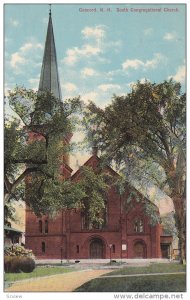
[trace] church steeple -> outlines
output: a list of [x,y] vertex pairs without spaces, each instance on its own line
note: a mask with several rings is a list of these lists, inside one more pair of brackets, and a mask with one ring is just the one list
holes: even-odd
[[59,80],[58,68],[57,63],[56,51],[54,37],[52,20],[51,13],[51,6],[50,8],[49,15],[49,19],[47,32],[45,46],[43,60],[40,78],[39,89],[39,91],[48,91],[52,93],[55,97],[61,100],[61,90]]

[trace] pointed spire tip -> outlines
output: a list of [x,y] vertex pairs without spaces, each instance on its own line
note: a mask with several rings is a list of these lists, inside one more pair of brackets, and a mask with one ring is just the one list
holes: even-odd
[[49,16],[51,16],[51,4],[49,4]]

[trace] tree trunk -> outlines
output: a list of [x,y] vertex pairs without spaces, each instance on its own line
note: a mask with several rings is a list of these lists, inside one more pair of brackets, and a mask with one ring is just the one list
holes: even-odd
[[184,229],[185,228],[180,228],[178,235],[179,241],[179,251],[180,263],[183,264],[185,263],[186,259],[186,235]]
[[186,216],[185,201],[184,197],[180,197],[179,195],[173,197],[173,201],[175,209],[175,219],[176,227],[178,231],[179,247],[179,255],[180,263],[185,263],[186,257]]

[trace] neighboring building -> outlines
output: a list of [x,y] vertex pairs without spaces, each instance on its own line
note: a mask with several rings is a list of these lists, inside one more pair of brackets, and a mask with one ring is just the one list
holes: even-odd
[[[144,214],[143,205],[149,200],[144,198],[141,194],[132,187],[127,189],[125,195],[120,196],[113,185],[109,187],[105,201],[105,209],[102,213],[105,222],[101,225],[93,223],[88,218],[86,212],[78,209],[74,209],[62,210],[55,219],[50,219],[47,215],[41,218],[37,218],[30,208],[26,206],[26,248],[32,249],[34,254],[38,258],[82,259],[93,258],[109,258],[114,259],[121,258],[159,258],[163,255],[169,257],[168,246],[170,247],[171,241],[163,236],[160,224],[151,227],[149,217]],[[61,94],[59,82],[56,54],[53,31],[52,21],[50,12],[43,62],[40,80],[39,90],[47,90],[51,92],[61,101]],[[74,181],[80,180],[81,176],[80,168],[74,175],[71,175],[72,170],[69,166],[68,158],[66,158],[62,169],[65,178],[70,178]],[[94,153],[84,165],[92,167],[95,171],[100,163],[100,158]],[[128,211],[126,207],[127,198],[132,191],[140,199],[145,199],[139,202],[133,199],[134,204],[132,208]],[[114,170],[107,166],[104,171],[108,172],[113,176],[118,177],[119,175]],[[69,138],[64,142],[69,144]],[[155,212],[159,215],[158,208]]]
[[19,244],[21,245],[23,241],[23,232],[17,229],[13,228],[9,226],[4,225],[4,245],[5,247],[9,247],[15,244]]

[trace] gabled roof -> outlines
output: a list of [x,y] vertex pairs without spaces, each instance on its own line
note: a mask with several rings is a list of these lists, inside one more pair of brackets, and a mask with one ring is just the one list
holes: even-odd
[[48,91],[54,95],[57,98],[61,100],[61,91],[60,87],[58,70],[56,52],[54,37],[52,19],[51,14],[51,10],[49,14],[49,19],[47,32],[45,46],[43,60],[40,78],[39,89],[39,91]]
[[[101,159],[96,155],[92,155],[83,165],[84,166],[92,166],[92,162],[95,161],[97,161],[99,165],[101,163]],[[113,170],[110,166],[107,165],[106,164],[104,169],[106,169],[115,176],[119,176],[119,174]],[[80,167],[72,176],[71,178],[74,179],[80,172]]]
[[[151,201],[146,197],[139,191],[133,186],[128,182],[126,182],[126,185],[128,185],[128,188],[133,191],[137,193],[140,197],[143,197],[144,201],[148,202],[157,208],[157,209],[159,213],[159,210],[157,206]],[[93,170],[94,169],[92,165],[93,162],[97,161],[98,164],[101,164],[101,159],[95,154],[94,154],[82,165],[85,166],[92,166]],[[104,168],[105,170],[107,169],[113,176],[120,177],[120,175],[109,166],[107,165],[106,164]],[[80,173],[80,167],[71,177],[72,180],[76,178]]]

